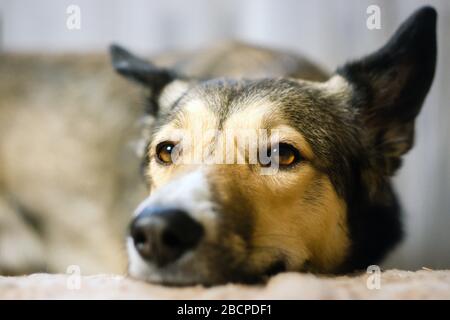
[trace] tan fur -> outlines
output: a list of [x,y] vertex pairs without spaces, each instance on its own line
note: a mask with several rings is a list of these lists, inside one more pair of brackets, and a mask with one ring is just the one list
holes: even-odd
[[[244,130],[273,129],[279,130],[281,141],[289,141],[301,151],[305,159],[298,167],[289,171],[280,171],[276,174],[265,176],[259,174],[247,165],[229,164],[221,165],[180,165],[162,166],[155,161],[154,152],[156,145],[163,141],[177,141],[174,132],[182,128],[194,133],[196,128],[202,132],[216,128],[218,120],[212,111],[206,107],[206,102],[199,99],[194,99],[183,106],[174,120],[163,127],[157,133],[150,148],[151,163],[148,172],[152,179],[155,190],[174,179],[202,166],[208,171],[209,181],[218,195],[221,203],[230,204],[238,203],[243,200],[248,203],[252,209],[249,216],[244,218],[252,221],[252,230],[247,267],[252,272],[264,272],[260,268],[266,267],[279,255],[288,257],[288,270],[309,270],[319,272],[332,272],[343,260],[349,244],[346,226],[346,209],[344,201],[338,197],[328,177],[323,173],[314,168],[311,162],[314,158],[312,150],[302,135],[288,125],[278,112],[276,106],[267,100],[255,101],[248,105],[236,107],[239,111],[231,115],[223,125],[223,130]],[[190,148],[182,145],[183,157],[190,157],[195,146],[211,147],[213,140],[197,135],[192,140],[193,144]],[[237,239],[233,250],[242,251],[242,243]],[[217,152],[217,146],[221,144],[219,139],[211,153]]]

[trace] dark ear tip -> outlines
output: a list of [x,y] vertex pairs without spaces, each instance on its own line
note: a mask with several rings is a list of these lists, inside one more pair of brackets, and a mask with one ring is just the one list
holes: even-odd
[[437,12],[435,8],[431,6],[426,6],[419,8],[415,13],[416,18],[421,20],[424,21],[431,22],[435,22],[437,19]]
[[125,57],[130,55],[127,50],[126,50],[122,47],[119,45],[112,43],[109,47],[109,52],[113,62],[119,58]]
[[413,24],[425,29],[431,29],[435,30],[436,28],[437,16],[438,15],[436,9],[430,6],[424,6],[415,11],[411,16],[409,20],[410,24]]
[[435,55],[436,47],[436,32],[437,12],[432,6],[424,6],[415,11],[397,30],[394,35],[385,47],[385,50],[387,48],[392,52],[402,52],[404,48],[408,48],[414,51],[424,52],[429,56]]
[[127,75],[128,72],[130,72],[131,65],[131,61],[135,60],[135,59],[132,54],[125,49],[119,45],[115,44],[110,44],[109,49],[111,60],[112,65],[116,71],[123,75]]
[[109,47],[109,52],[113,57],[117,52],[121,51],[122,48],[118,45],[113,43]]

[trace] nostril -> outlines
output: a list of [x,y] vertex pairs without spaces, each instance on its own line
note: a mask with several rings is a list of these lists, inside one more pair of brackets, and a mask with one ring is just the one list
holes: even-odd
[[132,235],[134,242],[136,246],[141,246],[145,244],[147,240],[147,238],[144,232],[140,230],[137,231],[133,233],[135,234]]
[[178,235],[169,230],[165,230],[162,235],[162,240],[163,244],[167,246],[167,247],[178,248],[182,247],[183,244],[182,241]]
[[194,220],[187,212],[180,210],[174,210],[165,213],[164,216],[167,222],[167,226],[162,235],[162,243],[173,250],[177,250],[182,253],[183,252],[194,248],[198,244],[204,233],[204,230],[201,224]]

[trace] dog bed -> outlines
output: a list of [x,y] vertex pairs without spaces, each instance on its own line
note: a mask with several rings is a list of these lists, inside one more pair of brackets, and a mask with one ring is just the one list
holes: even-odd
[[248,285],[230,284],[206,288],[202,286],[184,287],[168,287],[140,282],[120,275],[105,275],[83,276],[75,280],[73,276],[57,274],[35,274],[27,276],[13,277],[0,277],[0,299],[7,299],[450,299],[450,271],[436,271],[424,269],[416,272],[392,270],[382,272],[378,282],[374,281],[373,274],[362,274],[354,276],[322,277],[309,274],[285,273],[274,276],[264,285]]

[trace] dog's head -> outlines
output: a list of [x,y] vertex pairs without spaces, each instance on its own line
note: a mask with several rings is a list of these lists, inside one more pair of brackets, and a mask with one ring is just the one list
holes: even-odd
[[[353,259],[362,254],[367,254],[367,261],[380,258],[399,237],[386,235],[391,240],[377,248],[368,230],[365,236],[371,245],[358,244],[369,223],[362,219],[383,219],[382,213],[369,217],[369,211],[375,208],[391,208],[394,202],[389,186],[389,179],[399,167],[401,158],[413,145],[414,123],[433,80],[436,60],[435,9],[423,8],[410,17],[384,47],[372,55],[339,68],[326,82],[319,83],[290,78],[250,80],[240,79],[193,79],[169,70],[156,67],[116,46],[111,48],[113,64],[119,73],[147,87],[151,92],[151,111],[155,119],[152,136],[147,145],[143,163],[150,194],[138,208],[131,224],[128,242],[130,275],[155,282],[178,284],[204,283],[209,284],[231,281],[253,281],[282,270],[335,272],[349,266],[359,266]],[[390,225],[371,232],[381,238]]]

